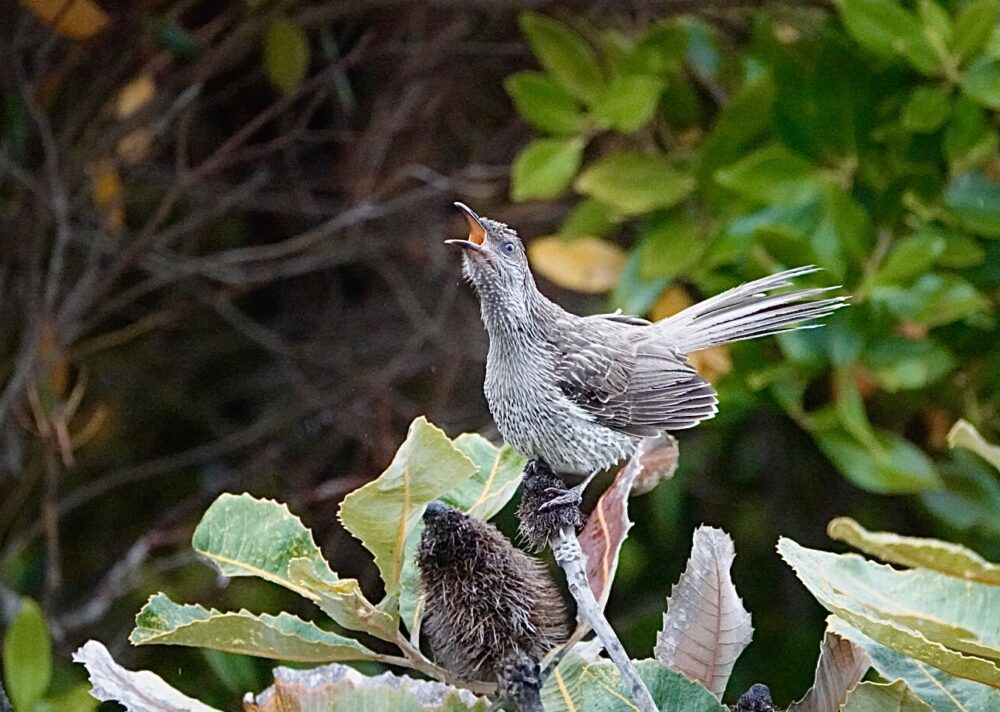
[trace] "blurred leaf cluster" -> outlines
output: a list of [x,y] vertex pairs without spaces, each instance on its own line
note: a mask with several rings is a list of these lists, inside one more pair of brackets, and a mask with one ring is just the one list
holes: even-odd
[[[1000,427],[1000,364],[995,313],[1000,277],[1000,167],[996,111],[1000,106],[1000,37],[995,0],[904,4],[895,0],[841,0],[835,15],[807,10],[757,13],[746,44],[739,46],[702,20],[682,18],[597,31],[529,12],[521,15],[521,27],[542,69],[510,75],[505,85],[520,115],[541,133],[513,161],[511,195],[515,200],[550,199],[572,192],[576,200],[558,232],[529,253],[538,272],[568,289],[610,293],[611,307],[660,319],[689,304],[693,292],[706,296],[783,267],[813,264],[824,268],[814,276],[815,286],[842,286],[853,306],[832,316],[826,328],[780,335],[780,355],[761,344],[745,344],[710,359],[694,358],[718,384],[724,403],[750,403],[769,397],[806,430],[829,461],[855,485],[874,493],[920,493],[926,508],[957,529],[1000,538],[1000,482],[976,463],[935,456],[951,423],[963,415],[989,433]],[[594,269],[595,262],[616,264],[614,277]]]

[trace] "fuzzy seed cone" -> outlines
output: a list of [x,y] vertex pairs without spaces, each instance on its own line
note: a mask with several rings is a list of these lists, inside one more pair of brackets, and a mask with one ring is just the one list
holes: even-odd
[[537,660],[566,637],[566,611],[559,592],[543,564],[513,546],[496,528],[440,503],[431,503],[424,515],[425,526],[417,556],[426,603],[422,628],[438,661],[448,669],[467,679],[494,680],[509,662],[525,655]]

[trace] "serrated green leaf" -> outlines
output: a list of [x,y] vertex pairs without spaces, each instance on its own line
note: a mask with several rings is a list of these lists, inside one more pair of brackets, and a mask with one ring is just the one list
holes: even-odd
[[831,538],[842,541],[867,554],[888,562],[914,568],[924,568],[961,579],[992,585],[1000,585],[1000,566],[987,561],[973,551],[959,545],[935,539],[903,536],[889,532],[871,532],[862,527],[853,519],[846,517],[837,517],[828,524],[827,533]]
[[153,596],[136,616],[136,626],[128,638],[134,645],[169,644],[212,649],[273,659],[303,662],[322,662],[378,659],[378,655],[353,639],[323,630],[314,624],[283,612],[277,615],[255,614],[245,610],[237,612],[222,612],[197,605],[177,604],[161,593]]
[[719,184],[750,200],[771,205],[788,205],[802,202],[816,196],[826,183],[815,166],[806,159],[779,144],[773,144],[757,150],[733,164],[718,170],[714,176]]
[[996,0],[973,0],[962,6],[956,15],[950,48],[959,59],[967,59],[979,53],[989,39],[997,23],[997,14],[998,8]]
[[513,162],[511,172],[511,197],[516,201],[553,198],[567,188],[580,167],[585,140],[579,137],[570,138],[546,138],[534,140],[518,153]]
[[873,639],[898,651],[958,676],[1000,688],[1000,670],[995,662],[1000,656],[1000,619],[990,614],[1000,603],[1000,588],[956,579],[923,569],[901,571],[866,560],[855,554],[840,555],[806,548],[787,538],[780,538],[778,551],[802,582],[825,608]]
[[[240,495],[222,494],[207,510],[192,537],[192,547],[217,567],[221,574],[232,577],[256,576],[285,587],[316,603],[340,625],[355,630],[362,630],[387,640],[394,640],[398,626],[392,616],[375,608],[364,596],[356,579],[340,579],[329,567],[308,529],[282,504],[269,500],[258,500],[245,493]],[[309,582],[290,572],[290,565],[297,560],[307,561],[314,577]]]
[[915,16],[894,0],[840,0],[838,7],[841,18],[849,34],[860,44],[878,55],[885,57],[901,56],[905,58],[919,71],[925,74],[933,74],[939,69],[939,60],[932,46],[922,31],[921,25]]
[[901,122],[903,127],[908,131],[915,133],[931,133],[939,129],[947,120],[951,111],[951,90],[944,86],[920,86],[915,88],[908,98],[902,110]]
[[404,547],[417,526],[426,504],[448,493],[476,474],[478,468],[467,456],[456,448],[444,432],[420,416],[411,424],[406,438],[388,468],[375,480],[352,492],[343,499],[338,516],[345,528],[371,552],[385,584],[386,598],[379,606],[380,610],[395,613],[401,588]]
[[287,19],[279,18],[271,23],[264,41],[264,68],[270,82],[284,94],[291,94],[301,86],[308,70],[310,54],[308,39],[300,27]]
[[941,481],[932,463],[922,451],[893,433],[886,431],[876,431],[875,435],[879,448],[874,450],[839,429],[814,431],[813,435],[820,448],[842,474],[855,484],[865,490],[881,494],[898,493],[909,493],[941,487]]
[[933,708],[917,696],[903,680],[897,680],[890,683],[862,682],[850,692],[845,703],[841,708],[840,712],[934,712]]
[[610,206],[625,215],[641,214],[659,208],[670,208],[684,200],[695,189],[695,180],[689,175],[675,170],[663,156],[628,152],[623,152],[605,156],[584,170],[573,185],[577,191],[590,196]]
[[959,221],[969,230],[985,237],[1000,238],[1000,182],[992,180],[980,172],[971,172],[954,177],[946,191],[944,198],[945,203]]
[[574,135],[584,130],[587,125],[587,119],[580,106],[573,97],[543,72],[525,71],[511,75],[504,80],[504,87],[511,97],[519,114],[530,124],[541,131],[557,135]]
[[2,646],[4,679],[14,712],[30,712],[47,691],[52,677],[51,640],[42,612],[34,600],[24,597],[21,601],[17,615],[5,633]]
[[987,107],[996,110],[1000,109],[1000,59],[987,57],[981,57],[968,67],[962,74],[960,82],[963,91],[966,96]]
[[976,712],[983,710],[1000,709],[1000,690],[980,683],[958,677],[882,645],[836,616],[830,616],[827,621],[828,629],[848,639],[866,650],[876,671],[887,680],[903,679],[919,698],[932,706],[935,712]]
[[559,85],[574,97],[590,105],[601,97],[605,89],[605,81],[593,50],[582,38],[563,24],[551,18],[532,12],[523,12],[519,18],[519,24],[539,62]]
[[[456,449],[465,454],[476,467],[475,474],[438,499],[482,521],[488,521],[504,507],[514,495],[520,483],[525,460],[507,445],[497,447],[478,434],[464,433],[455,438],[453,444]],[[399,608],[401,617],[408,630],[413,631],[422,612],[422,604],[419,599],[420,594],[419,569],[416,563],[416,554],[423,526],[421,521],[408,535],[405,548]]]
[[591,117],[599,126],[612,129],[621,133],[630,133],[639,129],[651,120],[664,86],[663,80],[655,76],[635,74],[637,75],[620,75],[613,78],[603,96],[593,106]]

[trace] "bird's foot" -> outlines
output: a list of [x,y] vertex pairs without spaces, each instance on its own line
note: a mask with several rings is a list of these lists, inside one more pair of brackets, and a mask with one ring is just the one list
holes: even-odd
[[578,508],[582,501],[583,488],[580,486],[573,487],[568,489],[564,487],[556,486],[544,488],[543,494],[549,498],[539,506],[539,512],[547,512],[569,506]]

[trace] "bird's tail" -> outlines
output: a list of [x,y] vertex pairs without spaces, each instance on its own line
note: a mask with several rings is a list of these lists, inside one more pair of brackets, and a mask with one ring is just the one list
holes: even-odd
[[795,277],[815,272],[821,268],[807,266],[788,270],[732,288],[718,295],[693,305],[657,323],[654,327],[660,335],[685,354],[716,345],[799,329],[814,328],[822,325],[805,323],[828,315],[837,309],[847,305],[846,297],[815,299],[820,295],[839,287],[805,289],[774,294],[768,292],[791,285]]

